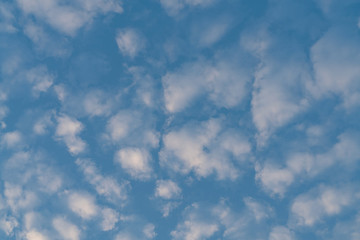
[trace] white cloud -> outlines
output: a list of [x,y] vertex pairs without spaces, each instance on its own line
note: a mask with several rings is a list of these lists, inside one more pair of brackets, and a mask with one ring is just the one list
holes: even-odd
[[149,223],[150,224],[145,225],[143,229],[144,236],[148,239],[152,239],[156,236],[155,227],[154,225]]
[[264,166],[256,165],[256,179],[260,181],[263,187],[272,194],[275,195],[283,196],[289,186],[293,183],[295,178],[305,178],[314,177],[332,166],[337,165],[340,167],[351,168],[354,164],[360,160],[359,156],[360,152],[358,146],[360,142],[359,133],[355,131],[348,131],[338,136],[338,140],[328,151],[321,153],[313,154],[305,152],[294,152],[289,155],[284,166],[282,167],[266,162]]
[[108,201],[119,204],[119,203],[124,201],[127,199],[126,184],[120,184],[113,178],[109,176],[105,176],[101,175],[95,165],[91,160],[85,159],[76,159],[76,163],[85,176],[86,181],[87,181],[96,188],[97,193],[105,197]]
[[161,212],[163,217],[168,217],[171,211],[179,206],[179,202],[169,201],[170,202],[166,202],[161,208]]
[[62,85],[55,85],[54,87],[55,93],[56,93],[59,100],[63,102],[64,101],[67,94],[67,93],[64,86]]
[[17,212],[24,209],[29,209],[35,206],[38,202],[38,198],[36,194],[32,191],[23,188],[22,186],[13,184],[8,182],[5,182],[4,197],[5,195],[6,202],[7,204],[13,212]]
[[307,83],[311,81],[311,68],[303,51],[296,46],[291,46],[292,52],[290,55],[284,52],[284,44],[281,39],[276,36],[271,36],[270,32],[267,28],[268,24],[264,24],[254,30],[252,30],[242,36],[241,43],[246,49],[259,59],[260,62],[254,74],[255,79],[253,84],[253,88],[251,104],[251,110],[253,121],[258,131],[257,142],[259,146],[265,145],[269,137],[279,128],[289,123],[298,114],[306,109],[309,105],[305,90]]
[[343,209],[351,204],[356,199],[354,195],[354,189],[347,187],[342,188],[326,187],[320,187],[315,195],[313,192],[306,193],[297,197],[294,201],[291,207],[292,218],[296,225],[303,226],[312,226],[326,217],[335,215],[340,213]]
[[102,230],[104,231],[108,231],[113,229],[118,221],[119,221],[119,215],[115,210],[108,208],[106,208],[101,211],[103,220],[102,219],[101,226]]
[[250,75],[243,69],[236,64],[232,63],[227,60],[220,59],[213,63],[200,60],[196,62],[183,65],[181,68],[174,72],[167,73],[162,79],[164,89],[165,105],[168,112],[173,113],[179,112],[185,109],[199,97],[206,96],[216,105],[220,107],[232,108],[240,104],[247,93],[246,90],[246,86],[250,79]]
[[260,222],[261,220],[269,218],[272,212],[272,209],[256,201],[253,198],[247,197],[243,199],[246,206],[253,215],[257,222]]
[[180,196],[181,192],[181,190],[178,185],[174,182],[170,180],[158,180],[156,183],[156,185],[155,196],[158,197],[166,199],[178,198]]
[[216,224],[197,221],[191,217],[190,218],[180,225],[177,226],[177,229],[171,232],[171,236],[172,236],[174,240],[191,240],[202,239],[206,239],[212,236],[218,231],[219,231],[219,226]]
[[[51,56],[60,57],[68,56],[70,53],[70,48],[67,44],[68,42],[64,39],[59,38],[61,37],[55,37],[51,34],[47,33],[41,25],[36,24],[32,22],[28,22],[24,27],[24,32],[27,37],[33,42],[35,49],[41,53],[44,53]],[[45,88],[45,83],[38,87]]]
[[78,0],[70,2],[73,4],[65,4],[58,0],[49,0],[45,1],[37,0],[17,0],[18,5],[25,14],[32,15],[48,24],[52,27],[61,32],[71,36],[75,35],[78,30],[85,25],[91,22],[96,15],[112,12],[121,13],[122,9],[120,5],[117,1],[107,0],[98,0],[84,1]]
[[170,16],[175,16],[179,14],[181,10],[182,10],[186,7],[197,7],[204,8],[210,6],[213,2],[214,4],[215,0],[160,0],[160,2],[162,5],[162,6]]
[[129,133],[136,128],[139,127],[140,123],[139,114],[136,112],[121,111],[113,117],[112,116],[108,122],[106,127],[111,139],[114,141],[118,141],[123,139],[128,136]]
[[22,143],[22,134],[18,131],[14,131],[12,132],[8,132],[4,134],[3,135],[1,138],[1,145],[6,147],[7,148],[14,148],[18,146]]
[[116,37],[116,42],[119,49],[122,54],[129,57],[133,58],[137,56],[139,52],[143,50],[145,46],[145,42],[144,37],[137,30],[133,29],[120,29],[122,30],[118,30]]
[[86,143],[79,137],[77,136],[83,129],[83,124],[77,120],[65,115],[62,115],[56,118],[58,123],[56,130],[56,135],[59,139],[64,141],[67,146],[70,153],[76,155],[84,151],[86,147]]
[[316,79],[313,85],[309,86],[309,89],[314,96],[318,98],[335,93],[342,97],[344,106],[347,108],[358,106],[360,98],[360,86],[357,81],[360,77],[360,70],[357,64],[360,60],[360,47],[358,46],[359,36],[355,35],[351,32],[346,32],[345,28],[337,27],[333,27],[320,39],[315,44],[311,49],[311,58],[313,63]]
[[45,114],[43,115],[45,116],[40,117],[35,123],[33,127],[33,131],[37,134],[39,135],[43,135],[46,134],[47,130],[47,128],[53,125],[54,124],[52,120],[52,112],[50,112]]
[[[231,134],[227,132],[221,134],[221,121],[218,119],[211,119],[208,121],[191,125],[187,125],[178,130],[171,131],[163,137],[164,146],[160,153],[160,163],[161,165],[179,173],[186,174],[193,172],[199,177],[206,177],[216,172],[218,179],[233,179],[237,178],[239,173],[231,160],[230,156],[232,155],[235,159],[239,160],[239,154],[241,155],[246,153],[250,150],[248,141],[239,136],[238,132],[234,130]],[[228,144],[230,139],[237,139],[239,144],[238,147],[239,151],[232,148],[232,144]]]
[[68,198],[68,204],[70,209],[84,219],[88,220],[96,216],[98,212],[98,208],[93,197],[90,195],[86,193],[80,193],[74,192],[76,193],[71,193]]
[[9,216],[5,216],[0,218],[0,229],[4,231],[4,233],[8,236],[12,235],[15,228],[18,227],[19,223],[18,222],[14,217]]
[[0,3],[0,32],[9,33],[14,33],[18,31],[15,25],[15,21],[16,19],[13,13],[14,10],[12,5],[5,2],[1,2],[3,3]]
[[79,240],[80,238],[80,233],[81,233],[78,227],[75,225],[60,217],[57,217],[53,219],[52,224],[55,229],[60,235],[64,240]]
[[360,231],[359,227],[360,223],[360,217],[359,212],[356,216],[348,221],[338,221],[333,229],[333,235],[332,240],[342,239],[357,240],[360,238]]
[[133,148],[123,148],[116,153],[115,158],[115,162],[119,163],[123,169],[133,177],[133,178],[143,180],[149,179],[151,177],[152,169],[150,165],[151,156],[150,155],[145,149]]
[[94,91],[87,94],[86,95],[84,99],[84,108],[87,113],[91,116],[106,116],[110,114],[111,112],[112,104],[110,100],[111,99],[107,99],[105,93],[104,93],[100,91]]
[[26,239],[29,240],[45,240],[50,239],[46,237],[46,236],[39,232],[34,230],[32,230],[27,233],[26,234]]
[[269,191],[273,194],[277,194],[282,197],[285,192],[286,191],[288,186],[294,181],[294,176],[293,172],[292,172],[286,168],[279,168],[279,167],[268,164],[267,164],[263,167],[257,166],[256,169],[256,180],[260,180],[260,181],[265,189]]
[[230,23],[229,19],[225,18],[215,19],[212,21],[206,21],[206,24],[202,23],[196,26],[192,29],[192,39],[196,42],[198,46],[203,47],[209,47],[211,46],[220,40],[226,33],[229,29],[230,27]]
[[281,226],[277,226],[272,229],[270,233],[269,240],[295,240],[294,235],[288,228]]

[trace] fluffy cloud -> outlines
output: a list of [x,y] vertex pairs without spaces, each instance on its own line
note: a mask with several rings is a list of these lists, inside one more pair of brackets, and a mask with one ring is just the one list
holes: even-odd
[[39,232],[34,230],[32,230],[27,233],[26,234],[26,239],[29,240],[47,240],[48,238],[46,236]]
[[141,123],[139,119],[140,117],[139,113],[135,112],[121,111],[119,113],[112,117],[110,119],[107,124],[107,130],[112,141],[119,141],[124,139],[126,137],[135,129],[139,127]]
[[19,225],[18,221],[13,217],[9,216],[4,216],[0,217],[0,229],[3,230],[6,235],[9,236],[13,234],[13,230]]
[[45,2],[38,0],[33,1],[31,0],[17,0],[17,3],[20,8],[25,14],[32,15],[48,24],[60,32],[64,33],[71,36],[75,35],[78,30],[89,22],[91,22],[94,17],[99,14],[103,14],[111,12],[122,13],[122,8],[117,1],[107,0],[97,0],[85,1],[77,0],[72,2],[72,4],[65,4],[59,0],[50,0]]
[[101,223],[101,227],[103,231],[108,231],[113,229],[118,221],[119,221],[119,215],[115,210],[108,208],[106,208],[101,211],[102,217],[103,219]]
[[77,120],[70,117],[66,115],[62,115],[56,118],[58,123],[55,134],[57,138],[63,141],[64,141],[67,146],[70,153],[76,155],[84,151],[86,147],[85,143],[81,138],[77,136],[83,129],[83,124]]
[[[239,212],[235,211],[229,207],[225,201],[220,201],[219,204],[210,206],[205,204],[195,203],[185,209],[183,213],[184,217],[183,221],[178,224],[175,230],[171,232],[173,239],[184,239],[188,240],[201,239],[207,239],[212,237],[216,234],[217,238],[233,240],[231,239],[264,239],[263,223],[269,213],[269,209],[251,198],[245,198],[244,200],[247,206],[243,211]],[[253,210],[256,203],[257,212]],[[263,214],[259,212],[264,211]]]
[[155,196],[158,197],[166,199],[170,199],[178,197],[181,193],[181,190],[176,183],[170,180],[158,180],[156,183],[156,185]]
[[294,201],[291,207],[292,219],[296,225],[303,226],[311,226],[322,220],[323,218],[339,214],[344,208],[352,204],[358,197],[356,197],[354,190],[348,187],[342,188],[326,187],[322,186],[318,189],[317,193],[311,192],[306,193],[297,197]]
[[146,150],[137,148],[123,148],[116,153],[115,157],[115,161],[120,164],[123,169],[134,178],[136,179],[145,180],[150,178],[152,173],[152,169],[150,164],[151,156]]
[[276,226],[278,227],[274,227],[271,232],[269,238],[269,240],[295,240],[294,235],[288,228],[281,226]]
[[101,175],[95,165],[91,160],[85,159],[76,159],[76,163],[85,176],[85,178],[90,184],[94,186],[98,194],[103,196],[109,201],[113,203],[117,203],[125,201],[127,199],[126,184],[120,184],[113,178],[109,176],[105,176]]
[[176,16],[182,10],[186,7],[197,7],[204,8],[211,5],[211,4],[215,2],[215,0],[160,0],[160,2],[168,14],[172,16]]
[[106,116],[110,114],[111,113],[112,103],[106,96],[102,91],[92,91],[94,92],[90,92],[85,96],[84,101],[84,106],[86,113],[90,115],[91,116]]
[[[211,119],[211,120],[194,125],[188,125],[178,130],[171,131],[163,137],[164,147],[160,153],[160,163],[164,166],[172,170],[183,174],[187,174],[193,172],[200,177],[206,177],[215,172],[220,180],[226,178],[235,179],[238,175],[238,171],[234,166],[229,156],[235,156],[249,153],[250,149],[249,143],[236,132],[220,134],[221,130],[221,121],[217,119]],[[230,139],[236,140],[237,149],[234,149]]]
[[52,224],[54,228],[64,240],[79,240],[81,232],[77,226],[60,217],[57,217],[52,220]]
[[142,50],[143,50],[145,46],[145,42],[144,38],[139,32],[134,29],[124,29],[122,30],[118,30],[116,37],[116,42],[119,49],[122,54],[126,56],[133,58]]
[[174,72],[167,73],[162,79],[164,89],[165,105],[168,112],[173,113],[179,112],[185,109],[198,98],[205,95],[216,105],[220,107],[232,108],[241,103],[246,94],[246,86],[250,79],[250,75],[243,69],[237,65],[219,58],[214,63],[201,60],[194,63],[184,64],[181,68]]
[[314,67],[315,75],[316,79],[312,86],[309,87],[314,96],[318,98],[333,93],[337,94],[342,97],[344,106],[348,108],[355,106],[358,106],[360,98],[360,87],[358,79],[360,78],[360,69],[356,63],[360,61],[360,48],[357,43],[360,39],[360,35],[349,31],[341,27],[333,27],[311,48],[311,57]]
[[22,141],[22,134],[18,131],[14,131],[12,132],[8,132],[4,134],[3,135],[1,138],[1,145],[7,148],[14,148],[20,145]]
[[84,219],[88,220],[92,218],[97,215],[98,211],[98,208],[93,197],[90,195],[86,193],[82,193],[74,192],[76,193],[71,193],[68,198],[68,204],[70,209]]
[[319,174],[325,170],[335,165],[346,168],[353,166],[358,162],[360,151],[358,146],[360,142],[359,133],[355,131],[351,132],[346,132],[338,136],[338,140],[328,151],[321,153],[313,154],[305,152],[299,152],[291,153],[286,160],[286,165],[282,167],[281,166],[266,162],[263,166],[257,165],[256,168],[256,179],[261,182],[262,186],[272,194],[283,196],[289,186],[293,183],[295,178],[313,177]]
[[54,80],[54,76],[50,74],[45,66],[39,66],[32,69],[31,69],[26,73],[26,77],[29,82],[33,85],[32,89],[34,94],[37,95],[41,92],[46,92],[52,85]]

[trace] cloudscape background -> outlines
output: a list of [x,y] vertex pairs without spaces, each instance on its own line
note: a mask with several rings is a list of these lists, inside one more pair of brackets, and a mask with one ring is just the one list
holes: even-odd
[[203,240],[242,240],[360,239],[360,0],[149,0],[145,1],[113,0],[1,0],[0,8],[0,239],[51,240],[109,239],[114,240]]

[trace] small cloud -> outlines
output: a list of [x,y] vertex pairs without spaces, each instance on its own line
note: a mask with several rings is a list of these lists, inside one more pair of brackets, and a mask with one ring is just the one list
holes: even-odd
[[84,151],[86,147],[86,143],[77,135],[83,130],[83,126],[81,122],[66,115],[62,115],[56,118],[58,123],[56,130],[55,136],[59,139],[65,142],[66,146],[67,146],[70,153],[76,155]]
[[180,196],[181,192],[181,190],[176,183],[170,180],[158,180],[156,183],[156,185],[155,196],[158,197],[165,199],[170,199],[177,198]]
[[8,132],[4,134],[3,135],[1,138],[1,145],[7,148],[14,148],[18,146],[22,143],[22,138],[23,140],[22,134],[18,131],[14,131],[12,132]]
[[61,217],[57,217],[53,219],[52,224],[55,229],[64,240],[79,240],[80,238],[80,234],[81,232],[77,226],[69,222],[63,218]]
[[116,37],[116,42],[121,53],[126,56],[133,58],[137,56],[140,51],[144,49],[145,45],[145,41],[144,38],[137,30],[133,29],[121,29],[123,30],[118,30]]
[[94,198],[90,195],[86,193],[82,193],[74,192],[76,193],[71,193],[68,197],[68,204],[70,209],[75,213],[84,219],[88,220],[92,218],[97,215],[98,211],[98,207],[96,206]]
[[120,219],[118,212],[110,208],[106,208],[101,211],[102,217],[103,219],[101,223],[101,227],[103,231],[109,231],[113,229],[118,221],[119,221],[119,217]]
[[294,233],[289,230],[288,228],[281,226],[277,226],[273,228],[270,233],[269,240],[295,240]]
[[136,179],[143,180],[149,179],[151,177],[152,169],[150,165],[150,155],[145,149],[133,148],[123,148],[116,153],[115,157],[115,161],[120,164],[122,168],[134,178]]
[[126,184],[120,184],[113,178],[109,176],[105,176],[101,174],[92,161],[87,159],[76,159],[76,163],[85,176],[85,180],[89,182],[90,184],[94,186],[98,194],[105,197],[110,202],[119,204],[121,202],[125,201],[127,198]]

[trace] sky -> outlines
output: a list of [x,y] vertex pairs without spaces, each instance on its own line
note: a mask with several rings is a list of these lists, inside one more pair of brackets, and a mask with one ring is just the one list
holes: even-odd
[[0,239],[21,240],[236,240],[319,240],[360,240],[360,0],[149,0],[145,1],[111,0],[0,0]]

